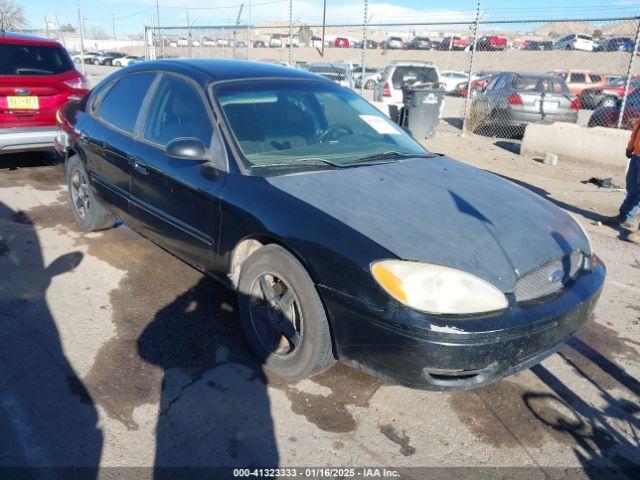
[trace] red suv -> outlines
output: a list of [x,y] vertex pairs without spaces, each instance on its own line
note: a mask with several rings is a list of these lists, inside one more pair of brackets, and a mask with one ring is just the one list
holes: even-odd
[[346,38],[342,37],[338,37],[333,41],[333,46],[337,48],[350,48],[350,41]]
[[0,153],[53,148],[53,144],[56,133],[56,112],[68,99],[81,99],[88,91],[87,79],[77,71],[67,51],[56,41],[21,34],[0,32]]

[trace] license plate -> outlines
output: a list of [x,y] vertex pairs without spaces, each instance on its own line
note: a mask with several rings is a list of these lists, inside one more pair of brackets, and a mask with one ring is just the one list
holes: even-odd
[[19,109],[34,110],[39,109],[39,100],[37,96],[8,96],[7,99],[8,104],[8,108],[13,109]]
[[544,103],[543,107],[545,111],[556,111],[558,108],[558,102],[544,102]]

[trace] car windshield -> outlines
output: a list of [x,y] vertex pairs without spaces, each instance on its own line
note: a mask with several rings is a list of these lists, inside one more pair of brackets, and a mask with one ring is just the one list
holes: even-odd
[[216,88],[215,95],[225,115],[229,126],[241,151],[252,169],[283,166],[298,167],[320,166],[333,168],[380,161],[395,161],[406,156],[425,156],[429,153],[380,111],[354,92],[327,82],[280,80],[276,81],[246,82],[227,84]]
[[73,69],[74,65],[66,51],[63,47],[54,46],[19,44],[0,44],[0,75],[46,75],[59,74]]

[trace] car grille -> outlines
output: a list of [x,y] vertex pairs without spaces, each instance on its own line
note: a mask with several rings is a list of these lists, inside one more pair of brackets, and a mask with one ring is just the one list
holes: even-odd
[[526,274],[516,282],[514,291],[517,302],[525,302],[534,300],[554,294],[560,291],[577,276],[582,266],[584,254],[579,250],[575,250],[571,254],[553,261]]

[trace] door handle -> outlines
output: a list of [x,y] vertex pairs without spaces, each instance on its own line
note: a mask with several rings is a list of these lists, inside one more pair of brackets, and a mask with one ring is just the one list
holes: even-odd
[[147,166],[144,162],[142,162],[138,157],[134,156],[129,158],[129,162],[132,167],[138,172],[144,175],[146,175],[150,172]]

